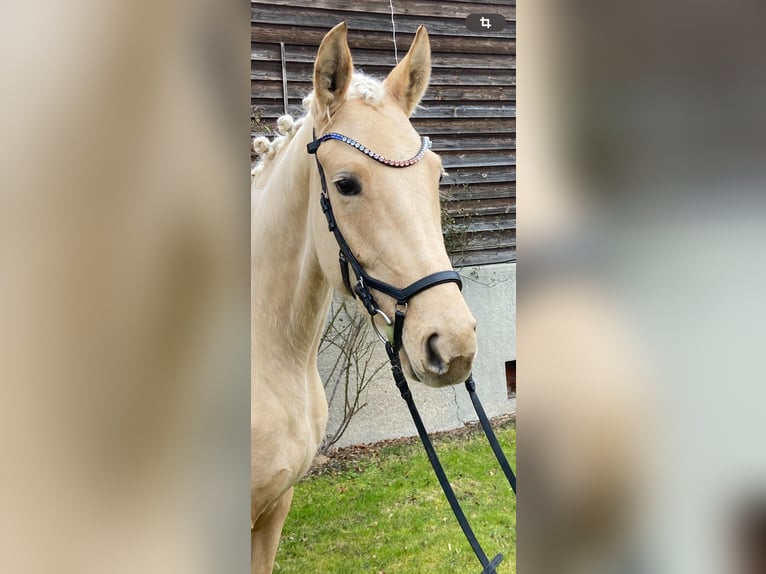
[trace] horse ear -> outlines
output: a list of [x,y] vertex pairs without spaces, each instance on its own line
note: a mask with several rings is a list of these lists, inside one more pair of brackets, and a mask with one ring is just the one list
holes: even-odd
[[314,89],[313,111],[316,119],[330,119],[341,103],[352,78],[353,66],[351,55],[347,42],[347,24],[343,22],[334,27],[323,39],[318,51],[314,69],[313,85]]
[[425,27],[421,25],[418,29],[414,40],[406,56],[389,74],[384,83],[389,92],[400,104],[409,117],[412,113],[420,101],[428,86],[431,72],[431,53],[429,37]]

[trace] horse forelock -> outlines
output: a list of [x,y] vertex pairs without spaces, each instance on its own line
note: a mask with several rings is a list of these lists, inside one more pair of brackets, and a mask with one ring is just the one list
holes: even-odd
[[[277,121],[277,136],[271,139],[264,135],[253,139],[252,144],[254,150],[259,159],[251,171],[251,177],[262,171],[266,162],[274,158],[282,147],[289,142],[307,118],[311,116],[314,100],[313,91],[303,99],[302,104],[306,112],[302,117],[294,118],[288,114],[279,117]],[[372,107],[376,107],[382,103],[385,89],[382,82],[359,71],[355,71],[345,97],[346,100],[358,99]],[[321,113],[315,109],[313,113]]]

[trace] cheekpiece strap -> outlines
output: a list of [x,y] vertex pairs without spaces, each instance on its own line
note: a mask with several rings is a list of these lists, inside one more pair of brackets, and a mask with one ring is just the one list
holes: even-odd
[[307,152],[314,155],[321,143],[330,140],[334,140],[342,142],[358,150],[378,162],[391,167],[401,168],[408,167],[418,162],[424,157],[425,153],[431,146],[431,140],[427,136],[421,137],[421,147],[416,155],[406,160],[391,160],[373,151],[350,137],[335,132],[331,132],[315,139],[307,145]]

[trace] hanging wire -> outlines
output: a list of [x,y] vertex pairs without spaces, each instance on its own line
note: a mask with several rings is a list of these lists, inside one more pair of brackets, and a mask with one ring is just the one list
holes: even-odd
[[395,24],[394,15],[393,0],[389,0],[389,3],[391,15],[392,28],[393,38],[394,49],[395,59],[397,64],[399,63],[398,56],[396,41],[396,28]]

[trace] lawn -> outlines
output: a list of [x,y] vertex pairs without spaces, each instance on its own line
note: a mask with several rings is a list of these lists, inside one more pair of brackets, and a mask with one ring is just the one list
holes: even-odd
[[[275,569],[277,573],[328,574],[370,573],[375,574],[463,574],[482,571],[480,566],[457,523],[434,475],[418,438],[340,450],[323,466],[315,470],[296,487],[292,509],[285,524]],[[490,559],[500,551],[505,556],[497,574],[515,574],[515,498],[480,429],[472,428],[434,436],[435,447],[476,535]],[[500,442],[513,464],[515,457],[515,422],[505,421],[494,424]]]

